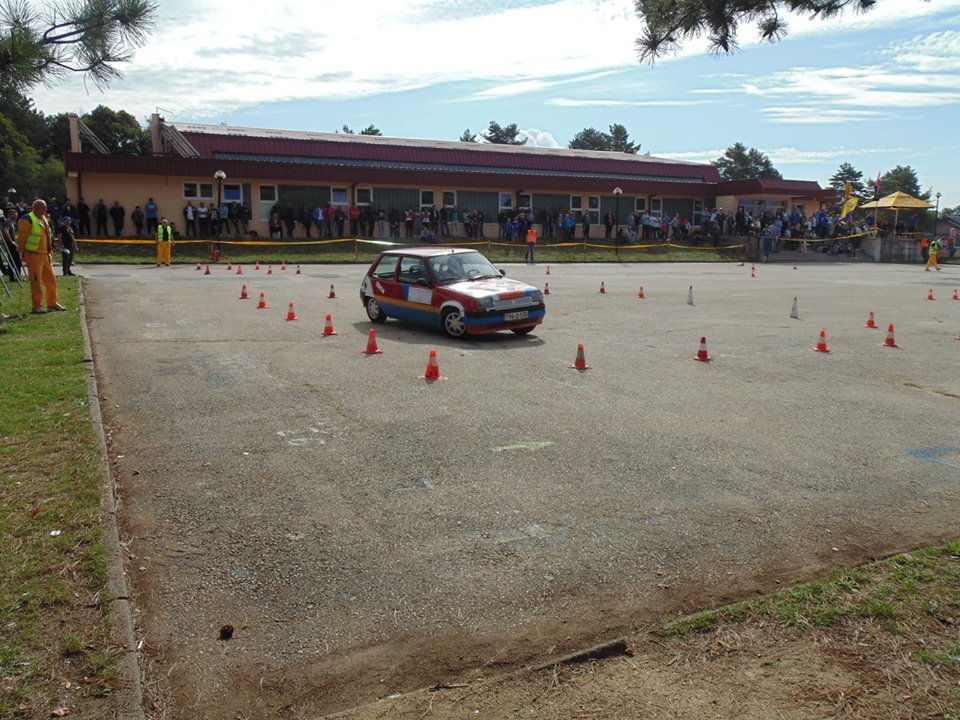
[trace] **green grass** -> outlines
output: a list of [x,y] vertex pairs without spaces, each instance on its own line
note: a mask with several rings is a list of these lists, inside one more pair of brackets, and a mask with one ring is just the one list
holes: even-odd
[[[114,673],[104,598],[106,556],[101,537],[100,501],[101,495],[100,451],[91,428],[86,389],[77,279],[58,277],[60,300],[70,311],[36,316],[30,314],[29,288],[11,287],[14,299],[4,297],[0,330],[0,456],[0,590],[0,717],[15,716],[48,717],[55,701],[62,702],[65,678],[83,690],[70,694],[76,701],[108,694]],[[84,715],[74,708],[72,716]]]
[[[221,264],[228,261],[246,263],[260,262],[277,264],[284,260],[289,264],[339,263],[370,262],[385,246],[349,240],[319,245],[300,245],[266,241],[258,246],[221,244]],[[709,262],[743,260],[741,249],[717,250],[658,247],[648,248],[624,247],[619,250],[582,246],[558,247],[543,243],[537,245],[536,258],[538,263],[591,262]],[[150,264],[155,263],[155,245],[145,245],[88,243],[81,241],[76,260],[78,264],[97,263]],[[494,262],[523,262],[525,245],[504,246],[492,241],[490,245],[485,242],[475,244],[451,240],[450,244],[477,248]],[[184,242],[175,245],[172,255],[172,262],[182,264],[211,263],[210,245]]]

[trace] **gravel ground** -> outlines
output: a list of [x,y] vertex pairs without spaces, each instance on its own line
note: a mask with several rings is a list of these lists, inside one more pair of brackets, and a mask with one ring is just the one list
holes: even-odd
[[[363,356],[369,324],[356,295],[365,266],[310,267],[300,276],[245,267],[242,278],[218,266],[209,277],[191,268],[84,267],[92,336],[125,516],[129,558],[154,701],[172,717],[231,718],[242,712],[300,717],[335,711],[434,683],[475,678],[572,650],[675,612],[703,608],[897,550],[954,536],[960,499],[957,421],[960,302],[951,301],[957,270],[925,275],[919,267],[858,264],[790,267],[735,265],[567,265],[504,265],[510,276],[551,287],[546,323],[526,338],[507,333],[461,342],[394,320],[376,328],[382,356]],[[436,347],[444,380],[428,384],[421,379],[430,349]],[[571,370],[578,343],[584,343],[590,371]],[[889,322],[895,323],[899,350],[880,347]],[[712,363],[693,361],[701,335],[706,335]],[[811,352],[823,327],[832,353]],[[338,335],[320,336],[328,312]],[[217,638],[225,623],[236,629],[229,643]],[[862,327],[871,309],[881,330]],[[284,322],[291,301],[301,320]],[[255,310],[261,289],[272,307]],[[253,299],[237,300],[244,281]],[[795,296],[800,318],[789,318]]]

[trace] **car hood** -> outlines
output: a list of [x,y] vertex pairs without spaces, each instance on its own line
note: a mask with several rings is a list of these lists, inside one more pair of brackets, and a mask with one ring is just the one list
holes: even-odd
[[490,296],[495,296],[501,299],[508,299],[512,297],[519,297],[538,289],[526,283],[506,278],[491,278],[474,281],[464,281],[450,284],[445,287],[456,292],[464,294],[474,298],[478,298]]

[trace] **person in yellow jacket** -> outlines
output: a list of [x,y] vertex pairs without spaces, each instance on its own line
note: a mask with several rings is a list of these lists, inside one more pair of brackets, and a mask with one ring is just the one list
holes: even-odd
[[173,229],[170,225],[167,219],[163,216],[157,229],[157,248],[156,263],[158,268],[163,264],[169,267],[171,262],[171,250],[174,242]]
[[928,257],[925,270],[929,271],[932,265],[939,272],[940,268],[937,257],[939,248],[938,242],[935,238],[929,242]]
[[[31,212],[25,214],[19,219],[17,237],[18,249],[28,268],[33,314],[42,314],[48,311],[66,311],[65,307],[58,303],[57,284],[52,263],[52,245],[53,237],[47,213],[47,205],[43,199],[35,199]],[[46,309],[43,305],[44,290],[46,295]]]

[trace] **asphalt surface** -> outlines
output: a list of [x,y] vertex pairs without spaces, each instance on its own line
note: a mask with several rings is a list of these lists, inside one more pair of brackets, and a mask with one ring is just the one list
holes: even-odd
[[[550,287],[545,324],[524,338],[505,333],[461,342],[394,319],[375,328],[382,355],[364,356],[369,323],[356,293],[366,266],[310,266],[300,275],[245,266],[242,278],[220,266],[208,277],[190,267],[84,266],[90,327],[121,493],[131,576],[151,667],[174,717],[234,717],[242,708],[316,715],[440,681],[476,676],[571,650],[672,613],[704,608],[863,560],[959,534],[960,446],[958,439],[960,301],[951,301],[960,269],[858,264],[774,266],[700,265],[552,265],[504,265],[509,276]],[[436,348],[443,381],[421,381],[431,348]],[[706,336],[711,363],[693,361],[701,335]],[[897,350],[881,347],[888,323],[895,323]],[[579,342],[592,370],[571,370]],[[812,352],[823,327],[831,353]],[[217,639],[220,626],[236,627],[229,643]],[[338,335],[321,337],[327,312]],[[863,328],[870,310],[881,329]],[[261,289],[271,308],[255,310]],[[301,319],[285,322],[289,301]],[[252,299],[238,300],[244,282]],[[796,296],[800,319],[789,317]]]

